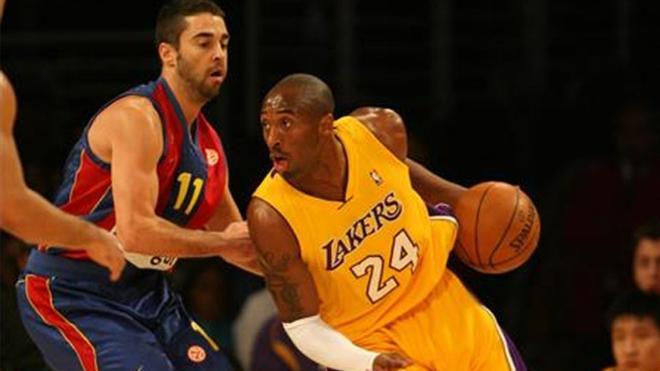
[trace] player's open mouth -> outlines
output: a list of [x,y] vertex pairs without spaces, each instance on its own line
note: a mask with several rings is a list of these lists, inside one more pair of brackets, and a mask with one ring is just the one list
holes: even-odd
[[222,82],[224,78],[222,71],[218,70],[215,70],[210,73],[210,77],[212,80]]
[[280,172],[286,170],[288,167],[288,163],[289,163],[286,157],[278,154],[270,154],[270,158],[276,171]]

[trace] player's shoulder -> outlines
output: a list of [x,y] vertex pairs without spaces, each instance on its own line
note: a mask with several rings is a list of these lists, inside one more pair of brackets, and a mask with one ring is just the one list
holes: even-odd
[[122,97],[110,104],[103,112],[114,114],[119,114],[133,116],[136,118],[150,118],[156,116],[158,116],[157,111],[150,99],[146,97],[137,95],[127,95],[129,96]]
[[405,131],[405,125],[403,119],[396,111],[389,108],[377,107],[360,107],[351,112],[350,116],[355,118],[371,131],[379,138],[383,135],[396,133],[401,131]]
[[402,160],[407,157],[407,138],[405,124],[401,116],[395,111],[389,108],[375,107],[361,107],[350,113],[350,116],[356,119],[363,125],[384,145],[397,157]]
[[109,162],[111,154],[111,148],[116,145],[137,147],[133,150],[145,151],[156,156],[162,154],[163,143],[162,126],[160,117],[148,98],[137,96],[126,96],[118,99],[102,109],[93,119],[87,134],[88,141],[92,151],[104,160]]
[[139,126],[145,127],[145,125],[136,125],[136,123],[145,123],[147,127],[160,128],[160,117],[156,109],[148,98],[142,96],[130,95],[118,99],[107,106],[97,116],[94,122],[99,122],[110,121],[115,128],[122,125],[127,125],[134,129]]
[[265,226],[271,226],[285,220],[284,219],[274,206],[262,197],[257,196],[253,196],[248,205],[247,211],[248,221]]
[[260,252],[273,249],[283,251],[291,249],[298,251],[298,241],[294,231],[287,220],[276,207],[272,205],[267,201],[257,196],[253,196],[248,206],[247,215],[247,221],[251,236]]

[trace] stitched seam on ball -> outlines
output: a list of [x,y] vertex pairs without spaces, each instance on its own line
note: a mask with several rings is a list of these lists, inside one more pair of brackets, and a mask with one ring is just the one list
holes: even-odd
[[486,189],[480,199],[476,214],[475,227],[474,232],[475,238],[475,242],[474,246],[478,265],[481,266],[483,265],[480,257],[479,250],[479,238],[478,240],[479,232],[479,221],[480,211],[486,196],[489,191],[495,184],[490,184]]
[[521,190],[517,186],[516,191],[516,197],[512,214],[507,225],[495,247],[488,258],[488,264],[494,269],[496,269],[495,265],[493,261],[494,256],[501,246],[503,240],[508,233],[511,226],[518,210],[520,199],[520,194]]

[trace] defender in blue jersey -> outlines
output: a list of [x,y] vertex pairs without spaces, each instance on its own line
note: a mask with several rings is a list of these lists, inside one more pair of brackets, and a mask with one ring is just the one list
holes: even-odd
[[25,326],[50,366],[56,370],[222,370],[231,368],[220,349],[191,318],[182,305],[180,297],[169,288],[162,271],[169,270],[179,257],[220,256],[232,263],[254,272],[259,270],[247,230],[227,185],[227,168],[220,138],[200,111],[206,102],[217,95],[227,72],[227,49],[229,38],[222,9],[209,0],[179,0],[162,7],[157,20],[156,39],[163,72],[158,80],[132,89],[109,102],[92,118],[67,159],[64,180],[54,201],[60,208],[116,233],[124,245],[128,264],[119,282],[110,282],[104,269],[88,259],[84,251],[66,251],[56,246],[43,246],[32,252],[26,268],[17,285],[21,313]]

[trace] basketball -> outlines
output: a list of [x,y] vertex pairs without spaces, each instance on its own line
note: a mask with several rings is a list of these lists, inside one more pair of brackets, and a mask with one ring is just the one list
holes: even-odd
[[540,219],[532,200],[518,187],[502,182],[491,181],[478,184],[470,188],[461,196],[456,205],[455,212],[459,222],[459,232],[454,250],[459,259],[472,268],[483,273],[495,274],[508,272],[517,268],[527,261],[536,249],[540,235]]

